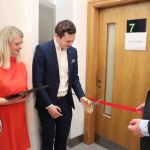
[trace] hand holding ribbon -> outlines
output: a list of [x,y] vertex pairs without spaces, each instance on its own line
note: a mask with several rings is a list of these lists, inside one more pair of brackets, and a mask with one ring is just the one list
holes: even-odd
[[82,97],[81,100],[81,102],[83,106],[84,107],[86,112],[90,114],[93,112],[93,108],[92,101],[85,97]]
[[119,104],[108,102],[107,102],[102,99],[96,100],[98,99],[89,98],[88,99],[92,101],[91,106],[87,107],[86,110],[87,110],[94,107],[94,106],[98,104],[102,104],[108,106],[122,110],[124,110],[134,112],[141,114],[143,114],[143,111],[133,107]]

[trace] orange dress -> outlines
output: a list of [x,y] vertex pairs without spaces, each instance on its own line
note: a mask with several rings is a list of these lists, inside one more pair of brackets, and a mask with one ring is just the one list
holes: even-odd
[[[25,150],[31,147],[30,146],[30,145],[28,133],[26,121],[25,106],[25,104],[26,103],[22,102],[20,103],[8,105],[0,105],[0,120],[2,124],[2,132],[0,132],[0,150]],[[6,69],[0,68],[0,98],[5,97],[9,95],[18,93],[27,89],[27,74],[25,66],[23,63],[16,63],[16,59],[12,57],[11,60],[11,65],[10,69]]]

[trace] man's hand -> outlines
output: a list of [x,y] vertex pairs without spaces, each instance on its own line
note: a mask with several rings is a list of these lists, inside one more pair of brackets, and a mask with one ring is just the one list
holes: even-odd
[[93,111],[93,108],[92,101],[86,98],[87,97],[82,97],[81,100],[81,102],[87,113],[88,112],[90,115]]
[[140,127],[140,123],[141,119],[134,119],[132,120],[131,120],[129,125],[128,128],[129,130],[133,132],[133,134],[134,134],[140,137],[143,137],[142,133],[141,135]]
[[142,110],[143,110],[145,106],[145,102],[143,103],[136,107],[138,108],[135,109]]
[[47,109],[49,114],[51,115],[51,117],[55,119],[62,116],[63,114],[61,112],[61,108],[55,105],[52,106]]

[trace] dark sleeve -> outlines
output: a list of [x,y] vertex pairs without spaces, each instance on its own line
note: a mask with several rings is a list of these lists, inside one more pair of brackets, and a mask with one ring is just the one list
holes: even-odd
[[[45,66],[46,60],[44,59],[46,59],[41,47],[39,46],[37,46],[35,52],[33,60],[33,64],[32,68],[33,74],[32,73],[33,77],[33,86],[35,87],[39,87],[44,85],[48,83],[43,82],[45,81],[45,75],[44,77],[46,67],[45,69]],[[48,89],[42,89],[38,91],[37,90],[36,95],[37,99],[42,106],[42,107],[46,107],[52,104],[52,102],[48,95],[47,90]]]
[[148,131],[150,135],[150,121],[149,119],[148,126]]
[[82,96],[83,98],[85,95],[80,82],[78,74],[78,63],[77,52],[75,49],[75,62],[73,66],[73,72],[72,83],[72,87],[75,93],[79,100]]

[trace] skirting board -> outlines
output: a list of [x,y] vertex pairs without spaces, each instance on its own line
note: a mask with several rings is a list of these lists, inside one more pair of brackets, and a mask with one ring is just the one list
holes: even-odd
[[74,137],[76,138],[68,139],[67,145],[70,149],[71,148],[83,142],[83,135],[79,135],[81,136]]
[[114,143],[111,141],[103,137],[97,136],[96,134],[95,139],[96,143],[103,146],[104,147],[110,150],[127,150],[127,149],[115,143]]

